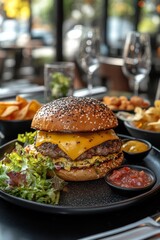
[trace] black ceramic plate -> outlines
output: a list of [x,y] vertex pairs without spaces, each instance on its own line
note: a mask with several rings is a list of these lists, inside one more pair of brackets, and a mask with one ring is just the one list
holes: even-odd
[[[155,184],[151,189],[144,193],[138,194],[134,197],[126,196],[121,195],[113,191],[107,184],[104,179],[97,180],[93,181],[81,182],[72,182],[68,184],[68,192],[62,192],[59,205],[53,205],[42,204],[20,198],[15,197],[4,192],[0,190],[0,197],[11,203],[27,208],[43,212],[48,212],[58,214],[72,214],[76,215],[102,213],[107,212],[111,212],[128,207],[132,206],[141,202],[151,197],[159,191],[160,191],[160,160],[160,151],[154,147],[147,156],[141,163],[141,165],[145,166],[152,170],[155,173],[157,180]],[[2,158],[4,153],[11,151],[14,145],[15,141],[12,141],[0,147],[0,159]],[[132,138],[128,136],[122,135],[118,135],[122,138]]]

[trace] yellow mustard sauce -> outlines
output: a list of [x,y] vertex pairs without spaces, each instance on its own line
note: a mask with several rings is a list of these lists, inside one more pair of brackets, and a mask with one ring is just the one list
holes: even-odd
[[140,141],[136,140],[132,140],[125,142],[122,146],[122,150],[126,152],[134,153],[143,152],[147,150],[148,149],[148,145]]

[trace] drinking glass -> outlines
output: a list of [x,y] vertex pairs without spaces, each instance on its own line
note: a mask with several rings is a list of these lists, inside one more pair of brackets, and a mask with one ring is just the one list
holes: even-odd
[[88,94],[91,95],[92,95],[93,83],[93,75],[95,72],[99,67],[99,63],[100,45],[100,40],[98,30],[95,28],[87,28],[85,29],[84,29],[80,43],[78,58],[78,60],[79,64],[84,71],[87,75],[87,82]]
[[138,95],[140,82],[147,77],[151,69],[151,53],[150,38],[148,34],[146,33],[141,33],[133,31],[127,34],[124,46],[123,53],[123,65],[122,69],[124,73],[129,79],[133,79],[134,81],[134,95]]
[[44,96],[44,101],[47,102],[51,101],[58,98],[69,96],[73,95],[74,86],[75,70],[75,66],[74,62],[56,62],[52,64],[45,64],[44,67],[44,83],[45,87]]

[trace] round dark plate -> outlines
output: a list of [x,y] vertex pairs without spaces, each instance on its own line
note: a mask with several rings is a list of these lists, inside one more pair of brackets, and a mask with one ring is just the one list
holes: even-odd
[[[104,178],[99,180],[83,182],[72,182],[68,183],[68,192],[61,192],[60,203],[57,205],[42,204],[36,202],[30,201],[7,194],[0,190],[0,197],[11,203],[27,208],[38,211],[51,213],[58,214],[66,214],[75,215],[90,214],[110,212],[129,207],[139,203],[151,197],[159,191],[160,191],[160,160],[160,151],[153,147],[149,154],[141,162],[141,166],[145,166],[152,170],[156,176],[157,181],[152,188],[144,193],[135,195],[134,197],[123,196],[113,191],[106,183]],[[13,149],[16,139],[0,147],[0,159],[2,158],[5,152],[9,152]],[[118,135],[122,138],[128,138],[132,139],[133,138],[125,135]]]

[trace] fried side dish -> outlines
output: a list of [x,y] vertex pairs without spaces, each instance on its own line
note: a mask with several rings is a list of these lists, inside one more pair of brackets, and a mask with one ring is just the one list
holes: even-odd
[[156,100],[154,103],[154,106],[150,107],[147,109],[146,110],[139,107],[138,106],[135,110],[135,114],[133,118],[133,124],[137,127],[141,129],[157,132],[160,132],[160,100]]
[[145,109],[149,107],[149,102],[144,100],[144,99],[138,96],[132,96],[129,100],[127,97],[123,96],[118,97],[116,96],[104,96],[103,99],[103,103],[107,105],[111,110],[118,110],[135,111],[133,110],[137,107],[145,108]]
[[15,100],[16,101],[5,101],[0,102],[0,120],[27,120],[32,119],[37,110],[41,107],[42,104],[36,100],[34,99],[30,101],[29,101],[22,97],[18,95]]

